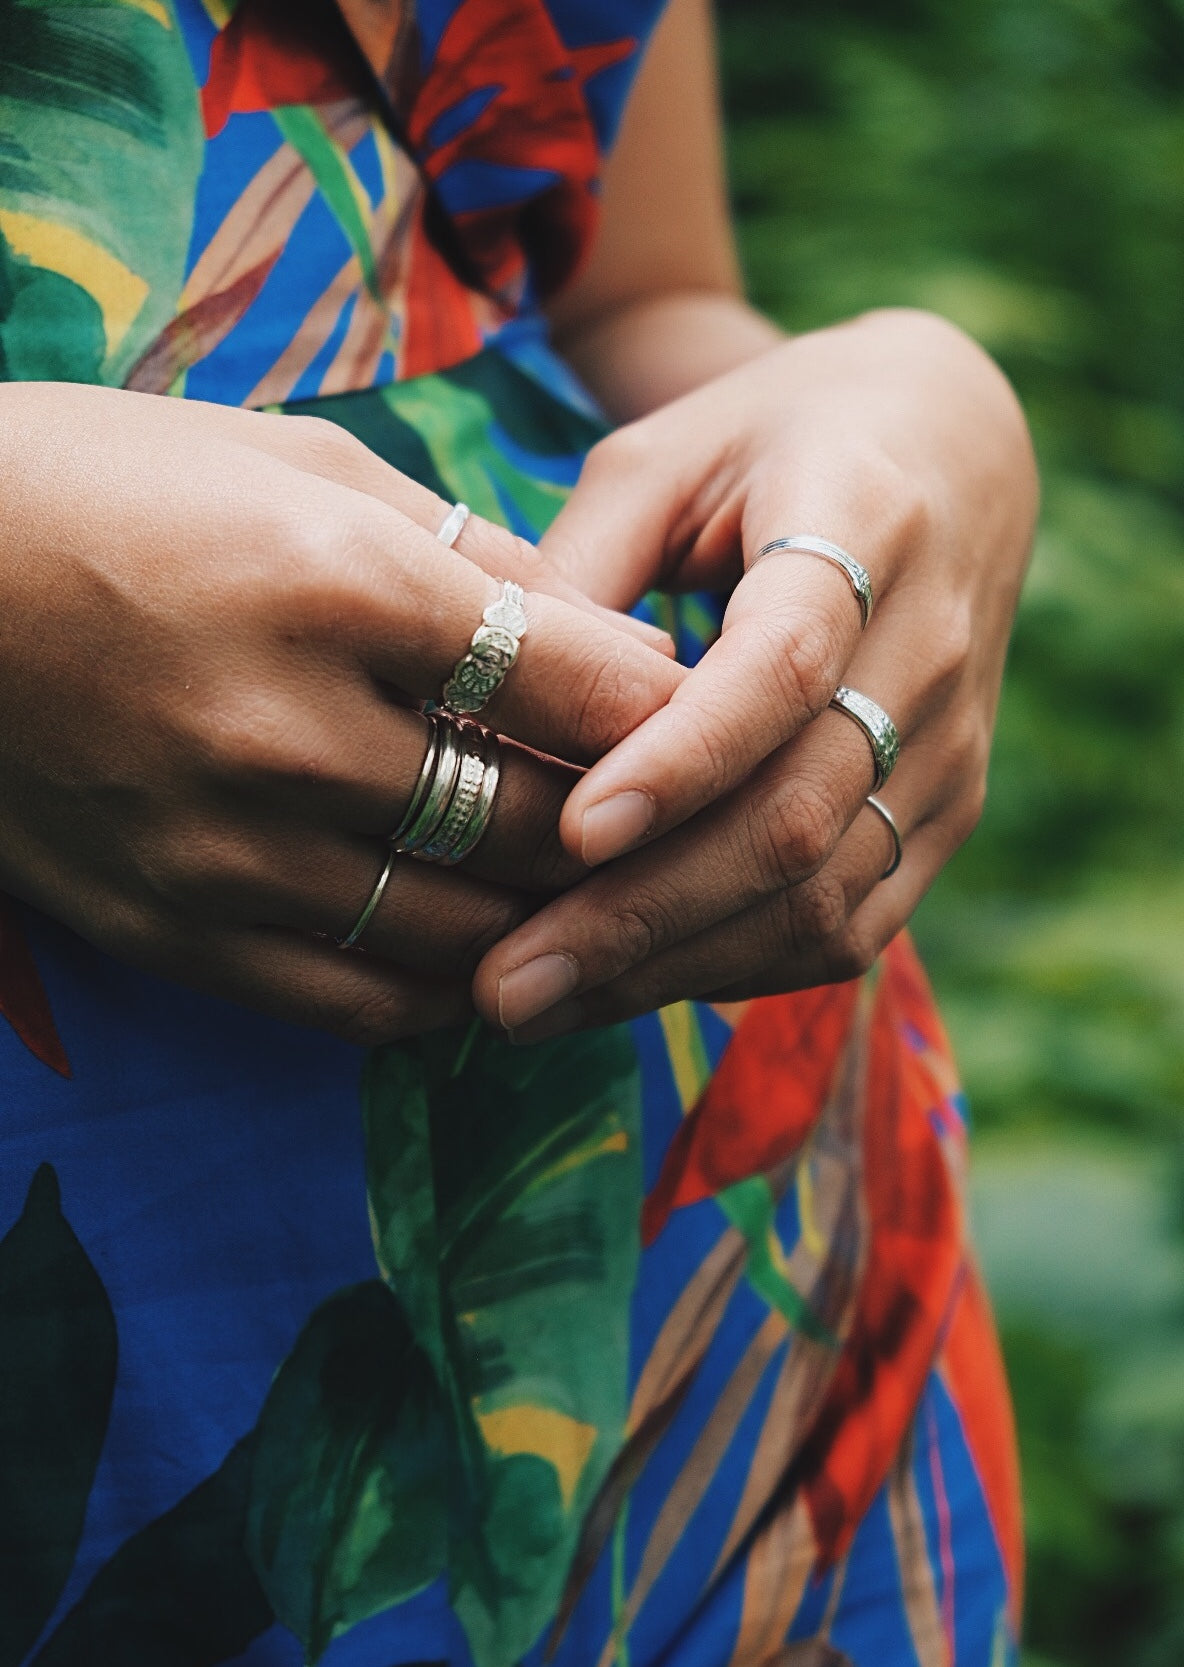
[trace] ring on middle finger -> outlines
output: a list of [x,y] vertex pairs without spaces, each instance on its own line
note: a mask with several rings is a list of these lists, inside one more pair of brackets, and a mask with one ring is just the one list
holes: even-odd
[[488,827],[500,777],[500,747],[497,735],[482,725],[438,710],[427,715],[430,728],[428,747],[409,806],[390,840],[394,851],[448,867],[470,855]]
[[867,738],[871,747],[875,768],[874,792],[878,792],[887,781],[898,760],[900,749],[900,739],[897,727],[887,712],[876,702],[862,692],[840,685],[828,704],[856,722]]
[[465,653],[456,664],[443,690],[442,705],[453,713],[472,714],[481,710],[498,690],[516,661],[528,625],[523,588],[512,581],[502,580],[500,598],[487,607]]

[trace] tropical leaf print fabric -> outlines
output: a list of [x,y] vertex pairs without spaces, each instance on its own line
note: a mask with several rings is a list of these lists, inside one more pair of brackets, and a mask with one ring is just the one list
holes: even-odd
[[[402,1667],[659,1667],[1005,1667],[1016,1655],[1022,1558],[1009,1410],[992,1325],[964,1232],[965,1112],[944,1033],[908,939],[897,940],[867,980],[731,1008],[683,1003],[623,1027],[519,1050],[477,1027],[371,1053],[168,985],[110,961],[57,924],[0,898],[0,1667]],[[640,0],[291,0],[0,0],[0,368],[7,377],[64,377],[330,416],[398,468],[533,539],[557,512],[602,424],[545,343],[535,303],[569,273],[594,228],[596,176],[655,7]],[[713,599],[648,599],[692,661],[716,629]]]

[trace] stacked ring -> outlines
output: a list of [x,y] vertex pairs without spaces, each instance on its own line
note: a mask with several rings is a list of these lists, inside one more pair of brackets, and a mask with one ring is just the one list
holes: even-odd
[[888,865],[879,877],[881,881],[889,879],[899,869],[903,856],[903,840],[898,826],[891,812],[881,799],[873,794],[866,797],[866,805],[874,811],[886,826],[893,842],[893,855]]
[[428,747],[411,803],[390,839],[394,851],[448,867],[469,856],[488,827],[500,776],[500,749],[498,737],[483,725],[436,709],[428,714],[430,733]]

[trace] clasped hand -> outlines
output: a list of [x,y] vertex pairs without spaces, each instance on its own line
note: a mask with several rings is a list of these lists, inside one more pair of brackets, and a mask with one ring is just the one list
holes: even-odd
[[[8,485],[0,624],[0,883],[118,957],[251,1006],[371,1044],[480,1014],[524,1039],[622,1018],[689,995],[731,998],[852,976],[875,957],[977,817],[1006,638],[1031,529],[1036,490],[1024,426],[1003,378],[960,334],[927,318],[887,313],[791,342],[602,442],[538,552],[474,517],[451,552],[433,538],[447,507],[330,424],[60,385],[9,386],[0,397]],[[436,695],[497,588],[495,577],[525,584],[532,628],[487,717],[510,744],[490,832],[458,871],[403,861],[356,954],[335,949],[367,897],[425,751],[418,701]],[[689,675],[674,665],[660,636],[618,614],[654,585],[731,591],[721,639]],[[862,689],[893,713],[904,745],[887,797],[906,837],[904,864],[883,886],[888,831],[861,807],[872,784],[872,757],[860,730],[826,704],[840,680]],[[805,531],[845,544],[871,571],[878,605],[867,634],[843,574],[806,556],[771,556],[746,573],[743,561],[770,539]]]

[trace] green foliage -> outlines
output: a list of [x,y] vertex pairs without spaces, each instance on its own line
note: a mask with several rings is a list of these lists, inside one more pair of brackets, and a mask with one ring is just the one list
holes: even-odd
[[[955,1036],[979,1127],[1003,1145],[981,1151],[984,1256],[1002,1313],[1021,1427],[1031,1548],[1030,1667],[1158,1667],[1184,1659],[1184,1278],[1171,1271],[1180,1243],[1176,1152],[1184,1100],[1184,166],[1184,3],[1167,0],[735,0],[721,10],[731,159],[745,261],[756,300],[794,330],[881,304],[923,305],[955,319],[1001,360],[1029,409],[1042,466],[1045,510],[1004,691],[985,822],[924,904],[916,925]],[[1105,1325],[1083,1289],[1086,1278],[1117,1320]],[[1082,1147],[1083,1128],[1110,1131],[1106,1148]],[[1077,1177],[1066,1197],[1053,1184],[1058,1173]]]
[[317,1311],[277,1375],[255,1432],[248,1520],[248,1548],[274,1610],[316,1661],[337,1635],[446,1575],[476,1662],[518,1660],[555,1610],[583,1518],[619,1448],[627,1412],[628,1314],[638,1255],[640,1088],[634,1051],[626,1033],[588,1038],[574,1061],[571,1041],[518,1050],[478,1026],[468,1037],[438,1034],[375,1053],[368,1067],[364,1095],[369,1199],[376,1253],[383,1278],[336,1294]]

